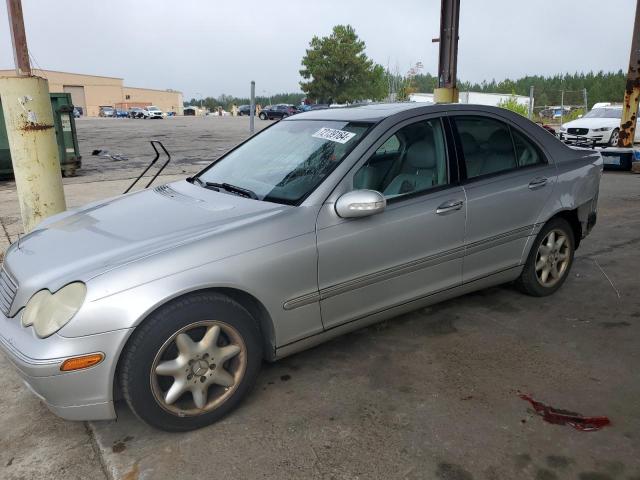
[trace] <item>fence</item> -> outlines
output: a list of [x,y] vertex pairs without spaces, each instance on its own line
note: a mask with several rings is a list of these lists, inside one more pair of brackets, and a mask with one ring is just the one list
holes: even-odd
[[537,93],[531,86],[529,116],[532,120],[547,123],[563,123],[574,119],[586,113],[588,109],[588,94],[586,89],[576,90],[562,90],[548,91],[541,93]]

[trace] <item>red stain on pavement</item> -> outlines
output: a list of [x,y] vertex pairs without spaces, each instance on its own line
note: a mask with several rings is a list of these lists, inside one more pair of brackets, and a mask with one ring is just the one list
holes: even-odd
[[537,414],[541,416],[548,423],[559,425],[568,425],[580,431],[596,431],[603,427],[612,424],[607,416],[599,416],[587,417],[575,412],[555,408],[535,400],[529,394],[519,394],[520,398],[530,403]]

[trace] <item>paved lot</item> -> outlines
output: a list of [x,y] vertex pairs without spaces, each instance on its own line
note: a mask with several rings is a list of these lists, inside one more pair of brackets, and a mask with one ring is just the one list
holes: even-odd
[[[228,478],[442,479],[457,480],[533,479],[640,480],[640,348],[640,298],[637,293],[640,264],[640,175],[606,173],[602,182],[599,222],[594,232],[579,249],[570,279],[556,295],[542,299],[527,298],[508,286],[484,290],[362,330],[265,367],[252,394],[236,412],[214,426],[187,434],[167,434],[149,429],[133,418],[124,405],[119,405],[119,421],[83,424],[60,421],[45,410],[22,385],[0,356],[0,406],[0,478],[116,478],[121,479]],[[144,152],[141,138],[160,130],[181,158],[175,165],[189,173],[200,167],[196,162],[214,157],[243,135],[243,119],[174,119],[163,122],[132,122],[113,120],[87,120],[79,123],[83,153],[102,147],[137,158]],[[83,176],[64,180],[71,205],[119,193],[128,183],[129,170],[93,158]],[[523,391],[548,404],[588,415],[608,415],[613,425],[596,432],[580,432],[572,428],[544,423],[517,394]],[[11,183],[0,184],[0,218],[16,217],[15,194]],[[218,141],[198,140],[193,136],[215,134]],[[186,174],[175,170],[164,181]]]

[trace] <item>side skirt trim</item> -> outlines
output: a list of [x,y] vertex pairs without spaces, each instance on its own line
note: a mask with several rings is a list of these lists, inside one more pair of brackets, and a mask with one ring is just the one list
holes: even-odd
[[468,293],[515,280],[524,266],[520,265],[480,278],[464,284],[434,292],[407,302],[388,307],[363,317],[356,318],[348,322],[336,326],[319,333],[281,346],[276,348],[276,360],[309,348],[351,331],[382,321],[389,318]]

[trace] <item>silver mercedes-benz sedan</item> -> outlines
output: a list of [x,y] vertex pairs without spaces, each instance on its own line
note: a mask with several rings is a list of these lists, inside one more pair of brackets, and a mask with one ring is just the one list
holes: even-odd
[[51,217],[9,248],[0,275],[0,347],[16,367],[28,387],[60,417],[77,420],[115,418],[114,400],[122,396],[138,417],[156,427],[176,431],[193,429],[212,423],[233,409],[252,388],[263,360],[272,361],[360,327],[449,298],[505,282],[514,282],[523,292],[540,297],[555,292],[567,278],[577,246],[595,224],[602,160],[598,152],[571,149],[527,119],[502,109],[469,105],[418,106],[406,103],[311,111],[281,121],[252,137],[191,178],[93,204]]

